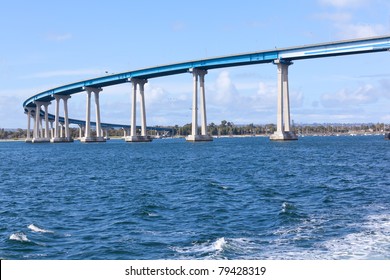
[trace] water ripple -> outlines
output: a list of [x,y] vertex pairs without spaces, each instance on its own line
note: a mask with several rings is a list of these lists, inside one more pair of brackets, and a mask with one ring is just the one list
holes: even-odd
[[283,143],[271,142],[265,138],[252,137],[248,138],[221,138],[209,143],[188,143],[181,139],[156,140],[151,143],[135,145],[116,140],[94,145],[83,145],[77,142],[69,145],[27,145],[23,143],[0,143],[0,193],[0,233],[4,238],[0,239],[0,257],[7,259],[390,259],[390,220],[388,212],[390,208],[390,152],[388,142],[379,137],[306,137],[294,142]]

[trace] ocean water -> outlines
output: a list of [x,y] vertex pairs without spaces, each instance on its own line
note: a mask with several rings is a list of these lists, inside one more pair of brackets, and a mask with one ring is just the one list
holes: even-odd
[[147,143],[125,143],[119,139],[97,144],[28,144],[20,142],[0,143],[0,259],[312,259],[390,259],[390,143],[381,136],[352,137],[305,137],[293,142],[272,142],[265,138],[221,138],[205,143],[188,143],[181,139],[162,139]]

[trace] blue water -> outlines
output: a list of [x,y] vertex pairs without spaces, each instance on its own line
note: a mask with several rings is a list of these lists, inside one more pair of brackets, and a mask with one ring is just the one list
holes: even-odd
[[0,258],[5,259],[390,259],[390,143],[381,136],[361,137],[305,137],[293,142],[272,142],[265,138],[222,138],[206,143],[188,143],[181,139],[162,139],[147,143],[126,143],[118,139],[98,144],[28,144],[20,142],[0,143]]

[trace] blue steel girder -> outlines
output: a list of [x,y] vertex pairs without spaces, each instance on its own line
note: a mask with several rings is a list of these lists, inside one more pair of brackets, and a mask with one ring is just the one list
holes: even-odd
[[214,69],[256,64],[269,63],[279,59],[287,61],[325,57],[375,52],[388,51],[390,48],[390,36],[376,37],[316,44],[270,50],[203,59],[157,66],[94,78],[65,85],[46,91],[37,94],[29,98],[23,103],[23,107],[34,107],[34,101],[50,101],[54,99],[54,95],[70,95],[84,91],[84,87],[103,87],[126,83],[131,78],[137,78],[148,79],[185,73],[191,68]]
[[[128,125],[109,123],[101,123],[101,127],[104,128],[120,129],[121,128],[129,129],[132,126]],[[148,125],[147,130],[167,131],[172,129],[171,127],[157,126],[159,127],[149,126]],[[68,118],[69,124],[80,125],[84,127],[86,122],[83,120]],[[55,115],[49,113],[48,116],[48,120],[51,121],[55,121]],[[65,118],[61,116],[59,118],[59,122],[61,123],[65,123]],[[40,111],[40,115],[43,119],[46,113],[42,110]],[[92,127],[96,127],[96,122],[91,121],[90,123]],[[137,126],[137,129],[141,129],[141,126]],[[33,111],[31,112],[35,114],[35,110],[31,110]],[[26,110],[25,113],[27,113]]]

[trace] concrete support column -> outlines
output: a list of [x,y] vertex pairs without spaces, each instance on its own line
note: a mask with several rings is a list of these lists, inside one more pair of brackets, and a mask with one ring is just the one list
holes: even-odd
[[[54,143],[73,142],[73,139],[71,137],[69,127],[68,99],[72,98],[71,97],[70,95],[54,95],[51,97],[54,97],[55,101],[55,114],[54,127],[54,131],[52,134],[52,139],[50,140],[53,144]],[[64,112],[64,123],[60,124],[60,120],[59,116],[60,112],[60,104],[61,100],[63,100]],[[65,132],[64,134],[64,130],[65,128]]]
[[31,133],[31,139],[33,139],[35,134],[36,118],[35,109],[31,111],[32,121],[33,121],[32,125],[33,125]]
[[56,107],[55,108],[55,116],[54,133],[54,138],[59,138],[59,104],[61,99],[60,96],[56,96],[58,95],[54,96],[55,100]]
[[35,123],[34,127],[33,138],[37,139],[39,138],[39,134],[40,116],[40,112],[42,103],[36,101],[35,104],[36,104],[35,115]]
[[86,110],[86,123],[85,130],[84,134],[85,138],[90,138],[91,136],[90,122],[91,102],[91,91],[87,90]]
[[60,125],[60,138],[63,138],[63,123],[58,124]]
[[[86,123],[85,128],[84,137],[81,138],[81,142],[105,142],[104,136],[103,138],[102,135],[101,130],[100,109],[99,98],[99,94],[102,90],[101,88],[83,87],[86,91],[87,95],[86,108]],[[91,137],[91,115],[90,117],[91,111],[91,95],[92,91],[94,93],[96,113],[96,137]]]
[[290,112],[289,95],[288,76],[288,66],[292,64],[290,61],[290,64],[284,65],[283,77],[283,95],[284,99],[283,101],[283,105],[284,115],[283,113],[284,119],[284,131],[286,132],[290,132]]
[[45,109],[45,133],[44,138],[49,139],[50,135],[49,134],[49,128],[48,111],[48,106],[52,103],[48,102],[43,104]]
[[82,125],[79,124],[78,127],[79,125],[79,139],[83,138],[82,137]]
[[201,114],[201,122],[202,120],[201,133],[203,135],[207,135],[207,125],[206,110],[205,91],[205,83],[204,79],[206,74],[207,74],[207,70],[198,70],[199,79],[200,87],[200,94]]
[[131,121],[131,125],[130,136],[132,137],[136,136],[136,98],[137,86],[137,82],[134,80],[136,79],[131,79],[132,85],[132,110]]
[[27,110],[27,129],[26,142],[31,142],[31,116],[32,118],[31,114],[32,108],[28,107],[24,108]]
[[195,68],[192,72],[193,76],[193,91],[192,118],[192,134],[190,135],[197,136],[198,134],[198,74]]
[[72,98],[71,97],[69,94],[68,96],[64,96],[62,97],[63,101],[64,109],[64,114],[65,132],[65,137],[68,142],[71,138],[69,127],[68,107],[68,99]]
[[54,123],[53,125],[54,121],[52,120],[50,120],[50,138],[54,138]]
[[284,109],[283,102],[283,71],[284,65],[281,63],[277,63],[277,74],[278,78],[277,85],[278,89],[277,102],[277,132],[281,134],[284,130],[283,121],[283,107]]
[[298,139],[295,133],[291,131],[290,120],[290,110],[289,97],[288,74],[288,68],[293,62],[282,60],[275,60],[273,63],[277,65],[278,81],[278,88],[277,111],[277,128],[276,132],[272,135],[270,137],[271,140],[296,140]]
[[[144,86],[148,81],[145,79],[132,78],[128,80],[132,83],[132,106],[131,119],[130,136],[125,136],[125,140],[128,142],[147,142],[151,141],[151,138],[147,136],[146,125],[146,114],[145,103],[144,90]],[[136,119],[137,115],[136,110],[136,103],[137,89],[139,85],[141,112],[141,135],[136,135]]]
[[42,124],[43,120],[40,116],[39,130],[39,134],[38,138],[43,138],[44,137],[43,132],[43,125]]
[[145,105],[144,90],[144,86],[147,81],[145,80],[140,80],[142,81],[138,81],[140,94],[141,108],[141,136],[146,137],[146,116]]
[[100,113],[100,109],[99,94],[100,90],[96,91],[94,91],[95,102],[96,120],[96,129],[97,137],[103,137],[102,132],[101,126]]
[[[192,128],[191,135],[186,136],[186,140],[194,142],[197,141],[211,141],[214,139],[207,134],[207,122],[206,113],[205,90],[205,85],[204,78],[207,73],[207,70],[193,68],[189,70],[193,75],[193,94],[192,117]],[[198,80],[200,83],[200,88],[201,92],[200,96],[201,108],[201,120],[202,122],[201,135],[199,135],[198,128]]]

